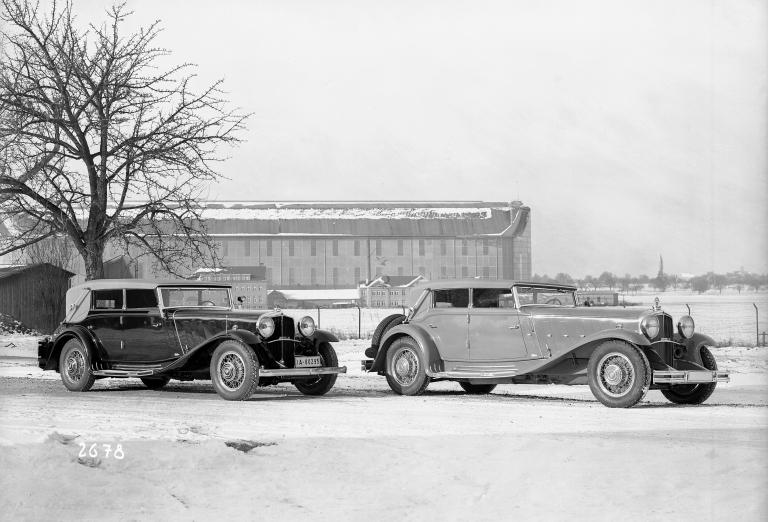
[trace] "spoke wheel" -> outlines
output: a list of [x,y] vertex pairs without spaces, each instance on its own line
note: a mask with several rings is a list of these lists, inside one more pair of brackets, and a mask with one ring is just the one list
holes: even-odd
[[613,340],[599,345],[593,352],[590,357],[587,369],[588,382],[593,395],[603,404],[609,407],[624,408],[633,406],[643,399],[650,387],[652,372],[648,360],[643,352],[636,346],[623,341]]
[[425,370],[424,358],[420,349],[415,341],[409,337],[403,337],[394,341],[387,351],[386,375],[388,383],[393,391],[402,395],[419,395],[423,393],[430,381]]
[[91,388],[95,380],[90,368],[90,359],[87,351],[79,339],[73,338],[68,340],[62,349],[59,362],[59,369],[62,381],[66,388],[72,391],[86,391]]
[[258,385],[259,371],[258,361],[254,350],[240,341],[232,340],[226,340],[217,347],[213,354],[210,365],[211,379],[215,390],[223,398],[229,400],[246,400],[254,393]]

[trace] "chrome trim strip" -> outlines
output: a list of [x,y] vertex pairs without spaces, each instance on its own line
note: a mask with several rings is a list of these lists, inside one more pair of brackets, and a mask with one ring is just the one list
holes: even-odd
[[259,377],[298,377],[315,375],[334,374],[346,373],[348,369],[344,366],[342,367],[325,367],[303,368],[277,369],[259,369]]
[[653,383],[683,384],[696,383],[726,382],[730,382],[729,372],[725,371],[707,371],[709,370],[693,371],[661,370],[655,370],[653,373]]
[[515,369],[505,369],[507,370],[487,371],[456,371],[436,372],[429,375],[433,378],[462,379],[471,379],[476,378],[480,379],[485,378],[501,378],[514,377],[518,375],[519,371]]

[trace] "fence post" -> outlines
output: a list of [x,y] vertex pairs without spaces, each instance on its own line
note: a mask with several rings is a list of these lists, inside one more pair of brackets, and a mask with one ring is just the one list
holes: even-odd
[[318,330],[321,326],[320,319],[320,307],[318,306],[316,307],[317,311],[318,320],[317,322],[317,326]]
[[361,308],[360,306],[356,306],[358,310],[358,339],[361,339]]
[[755,307],[756,321],[756,346],[760,346],[759,331],[759,310],[756,304],[754,302],[753,304],[754,309]]

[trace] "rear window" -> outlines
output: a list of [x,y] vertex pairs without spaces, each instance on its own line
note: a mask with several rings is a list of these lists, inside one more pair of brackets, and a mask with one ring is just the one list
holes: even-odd
[[141,308],[153,308],[158,306],[157,296],[155,290],[151,289],[126,289],[126,308],[130,309]]
[[97,290],[93,291],[93,309],[122,309],[123,305],[123,289],[117,290]]
[[437,290],[433,291],[435,308],[467,308],[469,301],[469,289],[446,289],[444,290]]

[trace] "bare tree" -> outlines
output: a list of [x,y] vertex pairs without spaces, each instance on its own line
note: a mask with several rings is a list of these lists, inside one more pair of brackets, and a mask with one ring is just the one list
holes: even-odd
[[0,46],[0,219],[11,220],[15,229],[11,237],[0,238],[0,255],[28,247],[60,233],[68,237],[84,261],[87,280],[103,275],[103,256],[107,245],[118,247],[133,257],[150,254],[165,271],[177,274],[198,264],[211,265],[216,254],[201,218],[202,209],[198,203],[204,184],[221,178],[213,167],[224,159],[219,153],[220,146],[238,143],[246,115],[229,108],[218,82],[196,93],[192,88],[194,78],[189,63],[161,70],[157,64],[170,52],[155,45],[159,23],[125,36],[119,31],[129,13],[123,4],[112,6],[103,25],[79,28],[70,3],[52,5],[46,11],[24,0],[0,0],[0,18],[4,24]]

